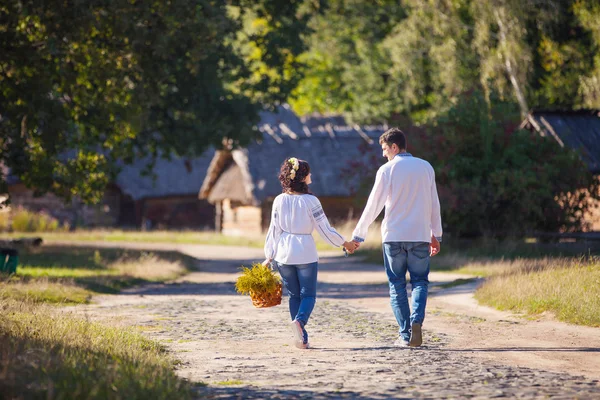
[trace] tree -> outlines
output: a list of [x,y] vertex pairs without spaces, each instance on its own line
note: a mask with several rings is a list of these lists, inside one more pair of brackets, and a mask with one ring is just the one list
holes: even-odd
[[313,34],[307,35],[308,50],[300,58],[306,65],[305,76],[293,92],[290,102],[295,111],[302,115],[314,112],[331,112],[346,113],[350,120],[361,122],[379,121],[387,118],[397,110],[396,106],[399,102],[397,87],[390,79],[389,72],[392,62],[382,45],[382,41],[398,22],[405,17],[404,8],[397,1],[387,0],[368,1],[360,0],[331,0],[326,2],[320,12],[312,14],[309,24]]
[[429,126],[421,142],[425,158],[431,160],[436,172],[440,195],[444,204],[443,219],[447,225],[452,227],[452,232],[462,236],[517,236],[536,231],[578,230],[585,227],[585,212],[591,209],[593,200],[598,198],[597,182],[574,150],[563,148],[551,138],[546,138],[525,130],[519,130],[514,121],[518,121],[519,107],[515,103],[502,101],[492,92],[489,108],[482,90],[462,95],[457,104],[439,118],[435,126]]
[[312,112],[344,112],[353,120],[361,122],[392,120],[399,115],[408,116],[416,123],[423,124],[446,112],[465,91],[483,87],[486,95],[495,92],[500,99],[517,102],[522,117],[532,108],[557,108],[568,109],[597,106],[600,90],[598,21],[600,16],[599,6],[592,0],[565,1],[515,0],[406,0],[401,3],[384,1],[338,0],[329,2],[325,12],[313,15],[310,25],[315,30],[309,39],[309,50],[301,56],[310,67],[294,94],[293,106],[301,114]]
[[[175,155],[186,157],[198,155],[212,145],[243,144],[256,135],[252,127],[257,120],[259,110],[285,101],[299,76],[295,73],[296,57],[304,48],[299,35],[306,30],[306,17],[298,13],[300,1],[266,0],[259,1],[241,0],[218,2],[206,0],[137,1],[125,0],[58,1],[8,0],[0,4],[0,160],[28,186],[41,193],[50,191],[66,199],[77,196],[88,202],[99,200],[107,183],[116,172],[117,163],[143,156],[153,159]],[[265,29],[259,34],[244,30],[244,21],[250,13],[261,21]],[[239,42],[253,43],[259,53],[250,60],[240,51]],[[260,73],[252,66],[259,62],[264,70]]]
[[593,70],[589,71],[584,75],[580,76],[579,93],[583,98],[581,106],[589,108],[600,108],[600,5],[596,2],[592,0],[582,0],[574,2],[573,11],[577,17],[583,28],[591,34],[593,41],[587,49],[593,56]]

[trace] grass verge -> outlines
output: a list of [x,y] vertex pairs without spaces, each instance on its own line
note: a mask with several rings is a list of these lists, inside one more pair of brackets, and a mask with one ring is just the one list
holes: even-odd
[[45,246],[41,248],[20,251],[20,265],[15,276],[0,278],[0,299],[11,299],[44,303],[78,304],[88,302],[94,293],[116,293],[120,290],[138,284],[171,280],[187,272],[193,260],[173,252],[152,253],[137,251],[113,249],[96,249],[53,247]]
[[105,326],[58,313],[49,306],[11,300],[6,300],[2,302],[0,317],[0,391],[4,398],[93,399],[191,399],[190,386],[173,373],[173,362],[160,345],[128,330]]
[[475,297],[479,302],[503,310],[510,310],[534,315],[549,311],[562,321],[576,324],[600,327],[600,258],[596,257],[570,258],[527,260],[521,260],[505,265],[503,271],[490,277],[476,292]]
[[213,232],[208,231],[204,232],[192,231],[151,231],[145,232],[137,231],[115,230],[79,230],[71,232],[51,232],[29,233],[7,233],[2,235],[3,238],[42,237],[45,243],[70,241],[99,242],[135,242],[158,243],[199,244],[236,246],[255,247],[259,248],[264,246],[264,234],[257,237],[233,236],[228,236]]

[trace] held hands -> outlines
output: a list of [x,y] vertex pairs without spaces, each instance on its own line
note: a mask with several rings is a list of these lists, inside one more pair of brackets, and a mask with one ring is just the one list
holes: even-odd
[[349,241],[351,242],[345,241],[347,242],[344,242],[343,246],[349,254],[353,254],[354,253],[356,249],[358,249],[360,245],[359,243],[354,241]]

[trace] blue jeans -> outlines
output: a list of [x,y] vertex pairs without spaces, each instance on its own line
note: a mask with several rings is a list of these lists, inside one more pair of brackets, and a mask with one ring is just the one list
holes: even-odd
[[316,290],[317,280],[318,262],[296,265],[289,265],[276,263],[284,284],[288,292],[289,298],[289,309],[292,320],[296,319],[304,325],[307,323],[316,301]]
[[[423,242],[385,242],[383,246],[384,264],[389,283],[390,299],[392,309],[399,326],[399,335],[405,340],[410,340],[410,327],[412,323],[423,323],[424,320],[428,289],[428,277],[430,266],[429,243]],[[412,289],[412,314],[411,314],[406,291],[406,274],[408,270]]]

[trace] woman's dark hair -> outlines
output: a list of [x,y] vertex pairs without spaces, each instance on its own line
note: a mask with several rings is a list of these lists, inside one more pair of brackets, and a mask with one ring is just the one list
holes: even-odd
[[281,166],[279,175],[279,179],[281,184],[283,193],[289,192],[291,191],[304,194],[311,193],[307,184],[303,181],[310,174],[310,166],[305,160],[298,160],[298,168],[295,172],[293,180],[291,179],[293,167],[293,163],[289,160],[291,159],[287,157]]

